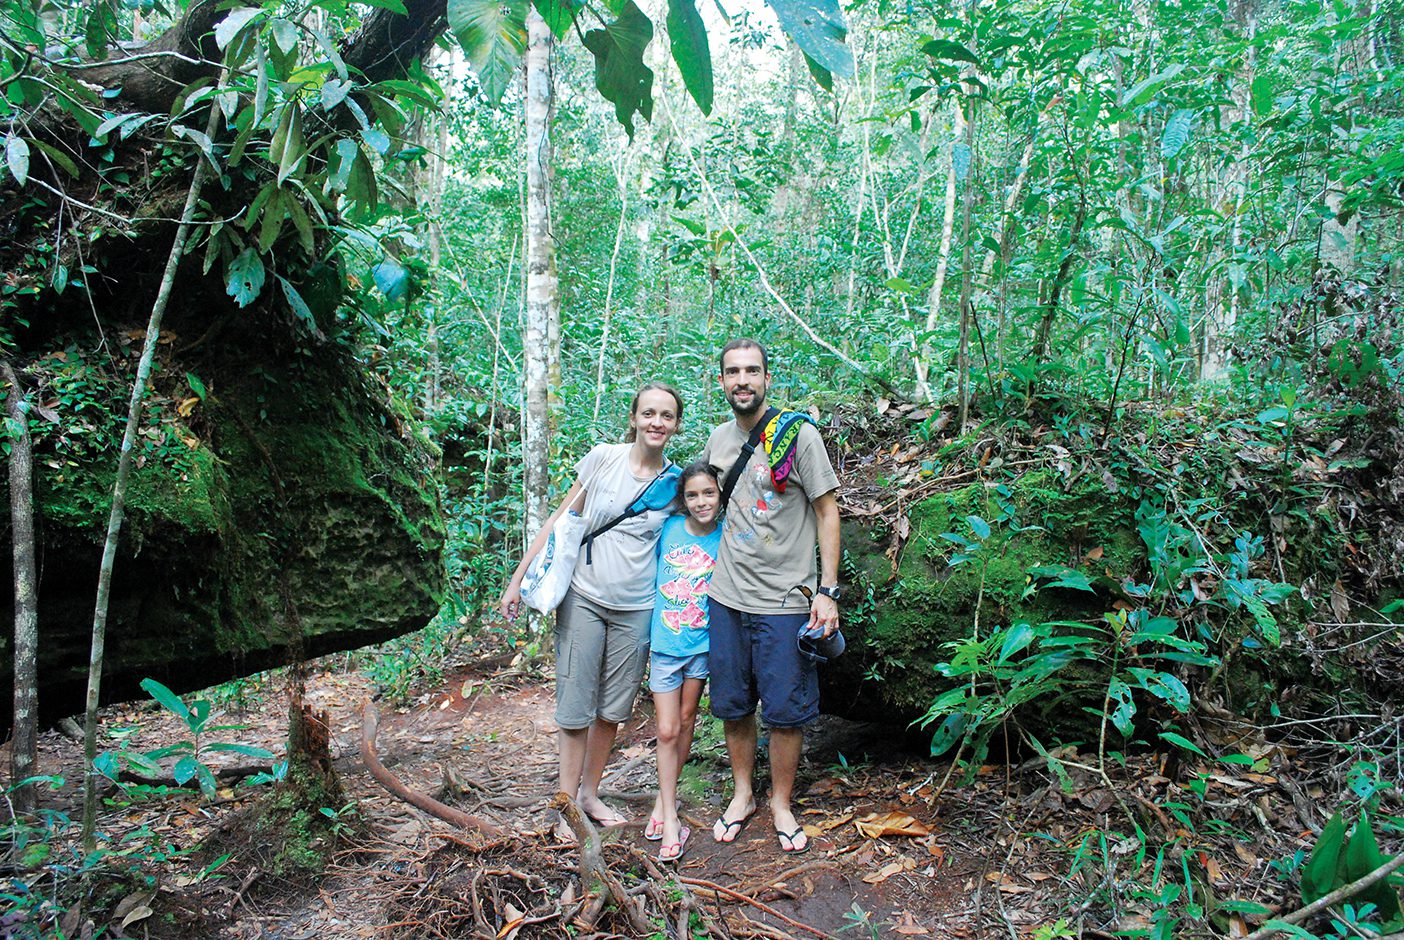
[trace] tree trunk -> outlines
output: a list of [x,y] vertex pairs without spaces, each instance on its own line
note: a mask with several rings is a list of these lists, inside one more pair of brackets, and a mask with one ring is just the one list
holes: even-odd
[[1076,257],[1076,249],[1084,226],[1088,208],[1085,186],[1080,181],[1079,204],[1071,224],[1068,243],[1043,305],[1044,309],[1032,358],[1036,364],[1045,361],[1049,351],[1052,329],[1061,300],[1061,292],[1070,280],[1073,263]]
[[630,162],[626,156],[613,162],[620,200],[620,211],[613,248],[611,254],[604,309],[600,347],[597,363],[596,387],[592,423],[597,426],[605,383],[604,374],[613,313],[617,266],[628,218],[628,182]]
[[[209,160],[198,157],[178,227],[152,309],[132,391],[113,489],[112,502],[100,566],[93,620],[85,716],[84,743],[85,766],[82,838],[85,849],[95,848],[95,826],[98,795],[93,764],[96,757],[97,715],[105,650],[105,633],[114,563],[124,517],[126,491],[149,378],[163,318],[186,242],[193,227],[192,222],[209,168]],[[213,140],[219,124],[220,109],[211,105],[205,129],[205,135]]]
[[[1225,272],[1217,285],[1218,304],[1207,305],[1204,325],[1203,356],[1200,377],[1207,382],[1222,379],[1228,367],[1230,341],[1236,326],[1240,298],[1239,289],[1234,285],[1226,265]],[[1239,8],[1238,13],[1247,43],[1242,70],[1234,96],[1238,107],[1238,127],[1250,127],[1253,120],[1251,88],[1255,72],[1256,49],[1252,43],[1256,31],[1257,15],[1255,0],[1246,0]],[[1251,153],[1245,137],[1237,158],[1228,168],[1225,190],[1231,193],[1233,214],[1229,250],[1229,264],[1236,264],[1242,246],[1242,217],[1248,184],[1248,163]],[[1217,308],[1223,313],[1217,320],[1214,313]]]
[[[953,149],[948,170],[944,199],[944,211],[936,272],[928,297],[928,312],[925,327],[925,336],[921,342],[920,353],[915,359],[916,378],[918,389],[923,391],[926,399],[930,399],[929,374],[931,350],[930,337],[938,321],[941,301],[948,269],[953,234],[956,200],[957,176]],[[965,124],[963,108],[958,104],[954,111],[953,128],[953,141],[958,141],[964,136]]]
[[959,307],[960,311],[959,341],[957,355],[957,433],[963,433],[967,426],[972,391],[970,377],[970,332],[973,313],[971,305],[973,290],[973,273],[971,263],[972,220],[977,174],[977,161],[975,147],[976,99],[968,97],[965,106],[969,109],[965,123],[965,135],[970,154],[970,166],[967,175],[962,207],[962,277]]
[[[4,363],[4,378],[9,384],[8,411],[12,429],[9,475],[11,504],[14,589],[14,635],[13,730],[10,777],[12,786],[34,775],[37,762],[37,695],[38,615],[32,482],[33,460],[27,408],[18,376],[10,364]],[[34,786],[26,785],[13,790],[14,812],[21,815],[33,814],[36,807]]]
[[548,516],[549,456],[549,387],[551,363],[552,320],[558,324],[559,299],[551,224],[549,173],[551,157],[550,122],[553,94],[550,66],[553,38],[543,18],[532,7],[527,11],[528,45],[525,58],[526,228],[526,290],[523,338],[525,399],[522,425],[526,526],[528,536],[539,530]]

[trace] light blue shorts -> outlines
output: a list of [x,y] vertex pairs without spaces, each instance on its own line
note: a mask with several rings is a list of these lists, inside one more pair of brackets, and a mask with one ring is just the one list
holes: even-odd
[[679,657],[655,652],[650,653],[650,669],[649,688],[651,692],[660,693],[671,692],[680,688],[685,679],[699,679],[705,681],[708,677],[708,654],[704,652],[690,656]]

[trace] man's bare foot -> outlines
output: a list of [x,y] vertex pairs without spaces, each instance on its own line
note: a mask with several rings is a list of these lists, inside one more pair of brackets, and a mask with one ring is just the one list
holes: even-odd
[[770,806],[774,824],[782,848],[785,852],[796,854],[806,851],[808,847],[808,838],[801,825],[796,819],[788,804],[781,804],[771,801]]
[[715,842],[728,843],[734,842],[750,817],[755,813],[756,807],[752,797],[734,797],[724,812],[714,823],[712,832]]

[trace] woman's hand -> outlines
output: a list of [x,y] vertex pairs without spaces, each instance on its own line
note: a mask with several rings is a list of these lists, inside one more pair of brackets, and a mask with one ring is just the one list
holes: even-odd
[[498,602],[498,609],[503,618],[510,622],[514,622],[521,612],[522,602],[519,585],[513,581],[504,591]]

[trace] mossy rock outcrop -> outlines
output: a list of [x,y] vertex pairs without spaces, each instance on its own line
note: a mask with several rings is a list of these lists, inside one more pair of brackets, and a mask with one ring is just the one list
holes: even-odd
[[[935,665],[952,657],[948,644],[1019,621],[1097,618],[1110,608],[1113,598],[1103,591],[1053,588],[1033,591],[1031,571],[1055,568],[1081,574],[1096,585],[1144,569],[1146,552],[1136,532],[1132,509],[1092,480],[1067,486],[1054,471],[1040,470],[999,484],[979,482],[914,503],[906,512],[907,533],[893,563],[893,531],[861,520],[845,520],[843,579],[849,585],[843,606],[843,625],[850,653],[820,671],[824,712],[852,717],[908,722],[919,719],[952,682],[937,672]],[[943,535],[948,533],[972,544],[970,550]]]
[[[377,642],[425,626],[442,602],[444,527],[428,444],[414,436],[386,390],[340,343],[311,340],[276,311],[236,311],[221,298],[206,309],[187,304],[171,316],[172,341],[163,350],[128,492],[126,521],[114,570],[102,692],[104,702],[140,697],[139,682],[148,675],[182,692],[287,662]],[[39,566],[41,716],[46,721],[82,710],[99,560],[108,517],[124,393],[140,339],[111,358],[57,331],[34,340],[27,352],[47,393],[67,387],[51,436],[36,439],[35,491]],[[13,630],[7,577],[0,645],[8,686]],[[86,424],[96,444],[75,444],[69,432]],[[322,312],[325,326],[334,314],[335,298]]]

